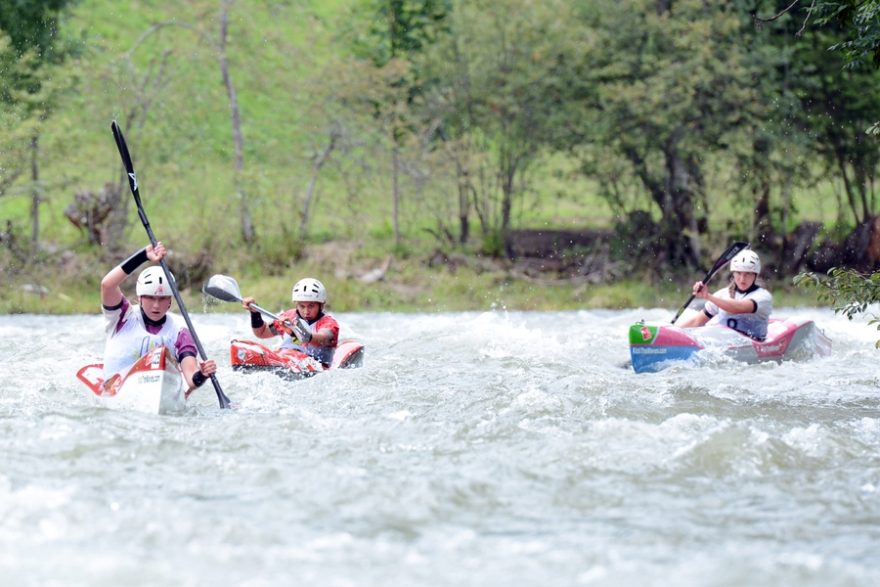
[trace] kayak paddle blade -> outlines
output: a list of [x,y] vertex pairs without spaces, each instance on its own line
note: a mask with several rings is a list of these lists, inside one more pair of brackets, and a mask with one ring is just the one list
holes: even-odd
[[213,275],[203,287],[203,293],[220,300],[230,302],[241,301],[241,295],[239,287],[235,279],[229,276],[217,274],[219,275]]

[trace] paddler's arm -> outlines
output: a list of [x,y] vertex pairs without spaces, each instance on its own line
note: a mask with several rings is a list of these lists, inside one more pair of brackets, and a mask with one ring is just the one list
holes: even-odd
[[713,303],[719,308],[730,314],[749,314],[757,311],[757,303],[752,299],[745,298],[743,299],[733,299],[726,297],[722,297],[709,293],[708,288],[701,282],[697,282],[694,286],[694,296]]
[[101,299],[102,305],[108,308],[115,308],[122,302],[123,294],[120,286],[125,279],[141,265],[148,260],[158,263],[165,255],[166,251],[164,245],[158,241],[155,249],[151,244],[138,251],[119,265],[110,270],[103,278],[101,284]]
[[333,321],[333,327],[326,326],[315,332],[307,321],[297,314],[293,321],[292,335],[302,344],[309,344],[317,346],[327,347],[334,346],[338,332],[338,325]]
[[277,335],[278,333],[272,331],[269,324],[265,323],[261,313],[254,311],[250,306],[255,303],[255,298],[251,297],[246,297],[242,299],[242,306],[250,312],[252,331],[255,336],[259,338],[271,338]]
[[180,363],[181,370],[186,380],[189,389],[193,389],[200,386],[213,374],[217,371],[216,363],[210,359],[199,364],[194,356],[189,355],[182,359]]
[[[676,322],[675,326],[682,328],[700,327],[706,324],[712,317],[703,310],[700,310]],[[692,292],[695,298],[707,299],[708,289],[702,281],[697,281],[692,288]]]
[[334,339],[334,334],[332,330],[327,328],[324,328],[317,332],[312,334],[311,338],[311,342],[320,346],[330,346]]
[[748,298],[744,298],[740,300],[733,300],[729,298],[717,296],[706,292],[706,296],[698,296],[709,302],[711,302],[729,314],[753,314],[758,311],[758,303],[753,300]]
[[728,298],[723,298],[712,295],[707,299],[713,302],[721,309],[731,314],[749,314],[757,312],[757,303],[751,299],[744,299],[732,300]]

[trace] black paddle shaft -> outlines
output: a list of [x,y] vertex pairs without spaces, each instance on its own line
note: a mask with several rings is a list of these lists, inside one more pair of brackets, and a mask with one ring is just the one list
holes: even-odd
[[[119,152],[126,170],[130,187],[138,210],[138,214],[152,244],[155,248],[158,242],[153,232],[141,201],[135,172],[130,154],[122,132],[117,123],[113,120],[111,127],[116,143]],[[160,265],[165,273],[171,287],[172,293],[189,330],[202,360],[207,360],[207,356],[194,328],[174,279],[163,257],[160,261]],[[211,374],[210,378],[216,393],[221,408],[229,408],[231,403],[221,388],[215,374]]]
[[[735,256],[741,251],[749,247],[749,244],[744,242],[735,242],[718,258],[712,268],[701,281],[705,286],[711,278]],[[672,319],[671,324],[674,324],[676,321],[693,300],[695,295],[692,293],[684,304]]]

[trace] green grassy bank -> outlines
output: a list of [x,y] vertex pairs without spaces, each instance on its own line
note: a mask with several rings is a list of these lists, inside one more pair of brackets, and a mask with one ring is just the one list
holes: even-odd
[[[359,265],[336,264],[314,257],[304,262],[292,264],[274,275],[267,276],[256,266],[234,267],[216,263],[208,273],[225,273],[237,278],[243,295],[254,296],[263,307],[274,310],[290,307],[290,289],[295,280],[305,276],[313,276],[323,280],[330,293],[329,307],[335,312],[414,312],[481,311],[496,309],[532,311],[553,311],[586,309],[669,308],[672,314],[684,303],[690,292],[690,283],[669,281],[652,284],[634,280],[622,280],[609,283],[524,278],[503,269],[463,266],[453,270],[446,267],[428,267],[419,259],[394,259],[381,281],[366,283],[361,278],[382,264],[378,259],[364,261]],[[63,271],[50,267],[19,276],[0,290],[0,314],[22,313],[53,314],[93,313],[99,312],[99,281],[107,269],[93,262],[90,268]],[[773,292],[776,307],[819,306],[814,292],[796,288],[788,282],[771,282],[769,286]],[[207,305],[200,291],[203,279],[187,284],[182,292],[189,311],[237,311],[237,304]],[[126,284],[132,297],[135,278],[131,277]],[[720,287],[722,283],[720,275],[714,285]]]

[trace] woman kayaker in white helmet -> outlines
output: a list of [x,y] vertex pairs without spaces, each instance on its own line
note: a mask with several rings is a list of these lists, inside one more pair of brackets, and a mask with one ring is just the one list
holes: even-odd
[[281,335],[282,339],[279,349],[292,349],[301,350],[319,362],[326,368],[332,363],[334,352],[338,344],[339,326],[337,321],[329,314],[324,313],[324,307],[327,300],[327,290],[321,282],[313,278],[303,278],[292,287],[292,297],[295,307],[280,314],[279,319],[268,324],[264,322],[261,314],[250,307],[256,300],[252,297],[242,298],[242,305],[251,312],[251,323],[253,334],[259,338],[269,338]]
[[157,263],[166,255],[166,249],[160,241],[154,246],[148,245],[108,272],[101,281],[101,299],[107,337],[104,356],[104,381],[108,382],[114,374],[125,372],[140,358],[160,346],[165,346],[175,357],[190,388],[200,387],[217,369],[213,359],[199,363],[196,344],[183,319],[169,311],[172,303],[172,290],[162,267],[157,265],[148,267],[139,274],[136,286],[138,304],[132,304],[124,296],[120,286],[127,277],[147,260]]
[[760,341],[766,338],[769,318],[772,311],[772,294],[757,282],[762,268],[760,258],[754,251],[746,249],[735,256],[730,263],[732,280],[729,286],[712,294],[701,280],[693,285],[693,295],[706,301],[703,310],[681,321],[677,325],[684,328],[718,324],[729,327]]

